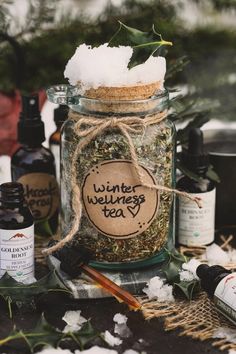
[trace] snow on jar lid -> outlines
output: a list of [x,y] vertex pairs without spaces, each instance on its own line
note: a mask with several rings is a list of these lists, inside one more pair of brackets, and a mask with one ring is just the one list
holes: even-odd
[[134,100],[146,99],[154,95],[155,92],[162,89],[166,70],[166,61],[164,57],[159,56],[155,57],[151,55],[144,63],[134,66],[130,70],[128,66],[133,53],[133,48],[127,46],[109,47],[107,43],[97,47],[93,47],[82,44],[76,49],[75,53],[67,64],[64,73],[65,78],[69,79],[70,84],[79,86],[82,95],[95,99],[118,100]]

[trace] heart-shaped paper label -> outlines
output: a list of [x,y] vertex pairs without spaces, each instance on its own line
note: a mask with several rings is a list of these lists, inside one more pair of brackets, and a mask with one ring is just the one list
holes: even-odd
[[[132,162],[128,160],[113,160],[111,161],[105,161],[92,167],[85,178],[82,187],[82,197],[84,208],[88,218],[95,228],[103,234],[113,238],[129,238],[140,234],[148,228],[157,214],[159,203],[159,191],[142,186],[139,181]],[[145,183],[150,184],[156,184],[155,180],[151,173],[145,167],[140,166]]]

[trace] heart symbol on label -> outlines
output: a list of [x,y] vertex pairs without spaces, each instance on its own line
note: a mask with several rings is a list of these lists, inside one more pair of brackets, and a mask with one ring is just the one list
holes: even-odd
[[134,207],[130,206],[127,207],[127,209],[131,214],[134,218],[139,212],[140,208],[140,204],[136,205]]

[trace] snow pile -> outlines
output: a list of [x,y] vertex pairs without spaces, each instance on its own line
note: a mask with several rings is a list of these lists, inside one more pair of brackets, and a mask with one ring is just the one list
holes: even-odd
[[111,347],[115,346],[119,346],[123,342],[120,338],[113,336],[107,329],[104,334],[104,339]]
[[[205,252],[202,256],[202,259],[208,260],[207,261],[210,266],[215,265],[225,265],[231,262],[231,260],[230,253],[224,251],[221,247],[214,243],[213,244],[207,247]],[[233,252],[233,256],[235,257],[235,252]]]
[[108,87],[130,86],[138,84],[146,84],[164,80],[166,69],[166,61],[164,57],[149,57],[146,62],[129,69],[128,65],[133,53],[133,49],[129,46],[109,47],[107,43],[93,48],[82,43],[76,50],[75,53],[67,64],[64,73],[64,77],[69,79],[70,84],[75,85],[80,81],[82,93],[91,88],[95,89],[101,86]]
[[213,334],[213,338],[220,338],[225,339],[229,342],[232,343],[236,343],[236,333],[235,329],[224,327],[219,327]]
[[[89,349],[80,351],[76,349],[74,353],[67,349],[63,349],[59,348],[55,349],[52,347],[47,347],[42,350],[42,351],[35,353],[38,354],[117,354],[117,352],[116,350],[112,350],[96,346],[94,346]],[[130,354],[132,354],[131,352]]]
[[153,299],[157,299],[160,302],[173,302],[174,300],[173,293],[173,289],[172,285],[164,284],[163,278],[162,280],[159,276],[154,276],[156,277],[151,278],[149,282],[147,283],[147,287],[143,289],[143,292],[148,295],[149,300]]
[[77,350],[76,349],[75,354],[117,354],[117,351],[116,350],[112,350],[96,346],[94,346],[89,349],[81,351]]
[[82,325],[88,321],[83,317],[81,315],[81,311],[79,310],[77,311],[67,311],[62,319],[67,323],[67,324],[63,330],[64,333],[71,332],[75,332],[81,329]]
[[53,347],[49,346],[45,348],[41,351],[36,353],[37,354],[73,354],[70,350],[66,349],[62,349],[60,348],[54,349]]
[[192,258],[189,262],[185,263],[182,265],[182,269],[179,274],[180,274],[180,280],[183,281],[191,281],[195,279],[199,279],[196,273],[197,266],[198,267],[201,263],[196,259]]
[[132,334],[132,333],[128,326],[127,327],[127,322],[128,318],[126,316],[119,313],[118,312],[115,316],[114,314],[113,320],[116,324],[115,323],[114,333],[118,334],[121,338],[127,338],[131,336]]

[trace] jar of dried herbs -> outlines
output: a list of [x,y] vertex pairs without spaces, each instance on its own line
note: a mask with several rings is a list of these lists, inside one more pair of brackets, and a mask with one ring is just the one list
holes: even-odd
[[[165,249],[170,246],[174,228],[173,209],[174,196],[172,192],[166,190],[174,187],[174,128],[171,122],[166,117],[168,106],[168,93],[164,90],[159,90],[155,95],[147,99],[108,99],[80,97],[78,104],[70,106],[71,110],[68,118],[63,128],[61,146],[61,223],[62,237],[66,236],[73,226],[74,217],[80,212],[80,224],[73,242],[84,246],[91,251],[93,258],[93,265],[101,268],[120,269],[131,269],[161,262],[165,259]],[[73,199],[75,191],[72,181],[73,176],[80,191],[76,198],[80,198],[81,208],[74,211]]]

